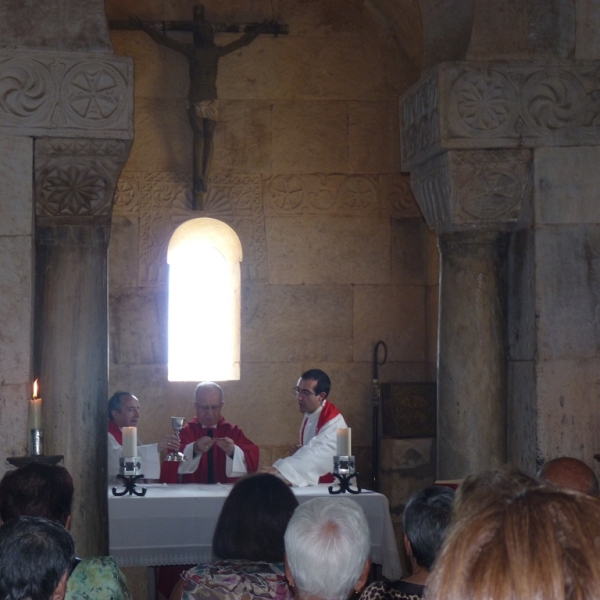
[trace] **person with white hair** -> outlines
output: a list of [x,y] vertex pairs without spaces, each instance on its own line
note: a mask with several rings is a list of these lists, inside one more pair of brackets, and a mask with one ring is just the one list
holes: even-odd
[[357,502],[346,498],[317,498],[301,504],[294,512],[285,533],[285,567],[288,580],[291,586],[295,587],[295,600],[347,600],[355,592],[359,592],[366,583],[370,568],[370,536],[369,527],[364,514]]

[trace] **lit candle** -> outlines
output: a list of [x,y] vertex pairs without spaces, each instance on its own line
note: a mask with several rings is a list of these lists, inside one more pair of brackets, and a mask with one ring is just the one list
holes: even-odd
[[338,428],[337,431],[337,456],[351,456],[351,428]]
[[38,398],[37,394],[38,390],[38,380],[36,379],[33,385],[33,396],[29,404],[29,429],[42,429],[42,397]]
[[137,456],[137,427],[123,427],[121,431],[122,431],[122,457],[132,457]]

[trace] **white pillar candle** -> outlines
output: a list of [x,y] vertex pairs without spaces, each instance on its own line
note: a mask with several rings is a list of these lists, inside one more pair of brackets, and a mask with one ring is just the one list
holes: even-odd
[[337,428],[337,456],[351,456],[351,428]]
[[137,456],[137,427],[122,427],[122,457],[132,457]]

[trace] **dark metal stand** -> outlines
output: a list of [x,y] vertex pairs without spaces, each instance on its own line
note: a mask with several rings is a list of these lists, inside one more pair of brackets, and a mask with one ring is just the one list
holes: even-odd
[[117,478],[122,479],[125,489],[121,492],[117,492],[117,488],[115,487],[112,488],[112,494],[117,497],[127,495],[145,496],[148,488],[142,488],[140,492],[136,490],[136,481],[145,478],[143,474],[131,476],[130,475],[124,476],[126,475],[117,474]]
[[333,475],[339,482],[339,488],[335,489],[333,485],[328,488],[329,493],[333,495],[344,493],[347,491],[352,494],[358,494],[362,492],[361,487],[357,484],[356,489],[352,489],[350,481],[355,477],[359,475],[358,471],[348,475],[340,475],[334,472]]
[[339,488],[335,490],[334,486],[329,486],[328,490],[330,494],[334,495],[348,492],[352,494],[358,494],[362,491],[356,478],[356,489],[351,489],[351,480],[359,475],[355,467],[355,460],[354,456],[334,456],[333,458],[334,462],[333,477],[337,478],[339,484]]
[[7,457],[7,462],[16,467],[21,467],[33,462],[39,462],[52,465],[57,464],[64,459],[63,455],[26,455],[28,456],[14,457]]
[[[381,418],[380,413],[381,391],[378,379],[378,366],[385,364],[387,357],[387,345],[381,340],[375,344],[373,355],[372,374],[372,406],[373,410],[372,417],[372,490],[378,492],[379,490],[380,450],[380,422]],[[379,361],[379,347],[383,348],[384,354],[383,359]]]

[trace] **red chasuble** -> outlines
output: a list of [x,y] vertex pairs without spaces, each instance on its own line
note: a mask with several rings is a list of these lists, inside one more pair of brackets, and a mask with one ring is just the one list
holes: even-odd
[[[229,437],[243,451],[246,462],[248,474],[257,472],[259,457],[259,448],[247,438],[238,426],[227,423],[222,416],[213,432],[213,438],[220,438]],[[214,483],[234,483],[239,478],[227,478],[226,473],[226,454],[215,443],[212,448]],[[202,437],[206,436],[208,430],[199,423],[197,418],[192,418],[180,432],[181,451],[189,444]],[[208,483],[208,461],[209,453],[205,451],[202,455],[198,469],[193,473],[183,475],[182,483]],[[178,463],[164,461],[162,465],[160,481],[164,483],[178,483]]]
[[[316,436],[325,423],[326,423],[340,414],[340,411],[327,399],[319,415],[315,433]],[[333,483],[335,480],[331,473],[327,473],[319,478],[319,483]],[[304,445],[304,432],[307,420],[305,417],[300,438],[301,445]]]
[[112,434],[118,444],[122,445],[122,432],[121,430],[115,422],[111,420],[108,420],[108,433]]

